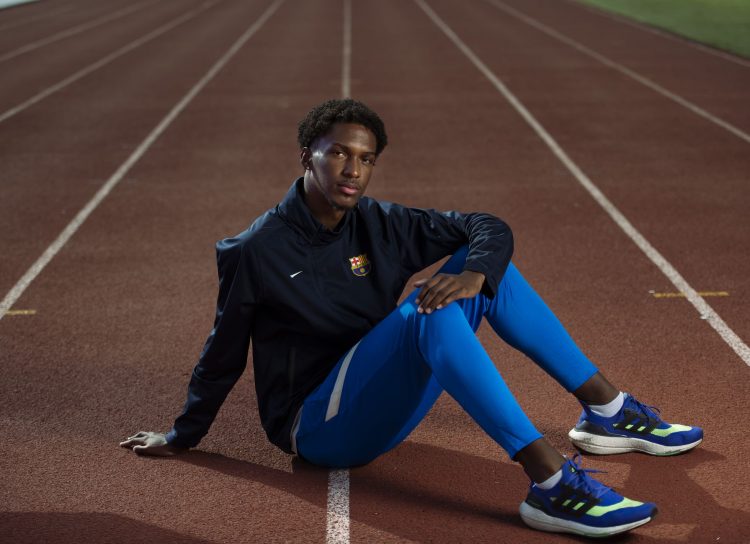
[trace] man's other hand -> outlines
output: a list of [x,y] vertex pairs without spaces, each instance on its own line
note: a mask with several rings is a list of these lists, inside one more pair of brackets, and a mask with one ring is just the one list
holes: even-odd
[[434,310],[441,309],[455,300],[474,297],[480,292],[485,279],[482,273],[466,270],[457,275],[447,274],[438,274],[428,279],[420,279],[415,282],[413,286],[422,288],[416,299],[419,313],[430,313]]
[[136,434],[128,438],[124,441],[120,443],[120,446],[130,448],[137,454],[141,455],[164,456],[174,456],[187,449],[183,448],[178,448],[167,443],[165,434],[156,432],[147,432],[141,431]]

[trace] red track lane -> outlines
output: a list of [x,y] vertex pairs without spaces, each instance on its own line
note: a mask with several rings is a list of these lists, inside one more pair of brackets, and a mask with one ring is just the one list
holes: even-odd
[[[23,529],[33,542],[62,525],[66,536],[82,525],[94,524],[92,540],[119,539],[230,542],[323,540],[328,472],[299,464],[267,443],[258,421],[250,373],[237,386],[200,453],[174,463],[151,463],[115,446],[118,441],[142,427],[166,428],[184,401],[185,382],[211,324],[215,295],[214,240],[240,230],[254,217],[275,203],[298,171],[293,127],[312,102],[337,94],[339,86],[339,20],[320,17],[320,3],[286,3],[182,115],[92,217],[19,303],[40,308],[33,328],[18,319],[2,322],[7,353],[21,355],[27,363],[4,383],[3,398],[13,399],[13,412],[26,414],[9,425],[18,434],[29,420],[36,422],[22,445],[9,445],[5,462],[18,463],[32,442],[45,452],[27,465],[33,482],[47,481],[45,489],[22,478],[11,481],[9,507],[27,514],[0,518],[0,523],[18,538]],[[197,39],[201,28],[222,34],[227,42],[206,52],[200,74],[270,3],[231,2],[225,18],[180,34]],[[318,43],[316,55],[299,55],[298,41]],[[143,483],[151,481],[168,493],[167,497],[143,493]],[[65,456],[55,453],[67,434],[78,443],[64,445]],[[65,345],[45,340],[50,335],[65,339]],[[187,47],[177,39],[168,50]],[[54,399],[55,411],[48,414],[49,399]],[[11,366],[3,353],[3,368]],[[197,40],[206,49],[208,40]]]
[[[579,4],[574,0],[559,2],[546,2],[542,0],[501,0],[507,4],[606,56],[703,108],[750,134],[750,112],[747,107],[747,90],[750,86],[750,67],[732,62],[720,57],[697,49],[680,39],[674,40],[615,20]],[[643,56],[643,50],[648,50],[650,54]]]
[[[136,430],[167,429],[183,402],[188,376],[211,325],[216,288],[213,241],[238,231],[281,198],[298,169],[295,124],[311,105],[340,92],[342,10],[340,2],[287,0],[139,161],[14,306],[38,310],[35,316],[6,316],[0,323],[0,396],[4,401],[1,453],[0,532],[12,542],[325,542],[327,472],[294,460],[268,444],[259,424],[251,371],[240,380],[199,449],[175,460],[141,459],[115,444]],[[657,501],[660,517],[621,540],[636,543],[743,542],[750,522],[743,422],[750,416],[748,369],[684,300],[651,298],[648,289],[671,290],[663,276],[595,203],[511,107],[414,3],[353,1],[352,92],[384,115],[391,143],[378,165],[370,194],[411,205],[492,212],[508,220],[517,235],[516,262],[591,357],[615,383],[660,407],[674,421],[703,423],[708,441],[691,454],[663,459],[631,454],[585,460],[585,466],[608,470],[602,479],[632,497]],[[735,179],[747,167],[746,151],[716,128],[501,13],[482,1],[459,7],[442,0],[429,3],[521,99],[610,198],[700,291],[702,280],[724,281],[732,296],[708,301],[734,326],[746,324],[747,233],[740,212],[748,207]],[[0,207],[3,293],[175,103],[271,2],[226,0],[212,10],[0,126],[3,165],[16,165]],[[407,442],[371,464],[351,471],[351,542],[570,542],[571,538],[525,529],[516,512],[528,484],[524,474],[446,395]],[[538,369],[483,327],[479,335],[520,403],[557,448],[572,453],[566,434],[578,415],[579,405]],[[635,41],[629,55],[656,60],[665,54],[698,64],[706,54],[665,40]],[[718,75],[705,105],[722,108],[724,86]],[[61,52],[85,49],[90,33],[60,45]]]
[[[39,3],[33,3],[18,7],[24,9],[10,10],[6,15],[5,10],[0,11],[0,56],[17,48],[89,22],[135,4],[135,2],[121,0],[104,2],[90,1],[79,1],[68,2],[69,8],[61,12],[63,2],[55,6],[44,0]],[[59,12],[55,17],[39,17],[45,13],[45,12]],[[28,19],[32,19],[29,24],[19,24]],[[1,28],[5,25],[17,25],[5,29]]]
[[[0,125],[0,133],[8,158],[5,164],[6,194],[0,205],[0,242],[9,256],[0,269],[0,286],[6,292],[36,259],[80,209],[133,151],[138,144],[232,42],[244,27],[247,10],[260,9],[261,1],[250,4],[223,2],[37,104]],[[150,32],[156,26],[149,18],[145,28]]]
[[28,8],[23,10],[12,10],[5,8],[0,14],[0,30],[5,31],[31,25],[34,23],[39,23],[48,18],[60,16],[74,9],[74,7],[70,2],[65,5],[58,3],[56,5],[42,4],[42,8],[37,10],[29,9],[39,4],[26,4],[18,7],[23,7]]
[[[407,191],[414,189],[409,203],[492,211],[508,219],[519,237],[516,259],[589,354],[624,388],[631,389],[679,419],[699,417],[713,440],[700,452],[670,460],[654,460],[635,455],[589,461],[614,473],[609,480],[634,496],[664,498],[666,479],[675,496],[691,498],[663,509],[659,522],[638,531],[644,542],[672,536],[702,541],[714,533],[735,541],[749,518],[731,483],[711,480],[709,468],[742,476],[746,467],[739,444],[724,419],[727,413],[747,414],[747,368],[685,302],[652,299],[647,290],[665,287],[666,280],[604,214],[500,96],[417,8],[379,3],[376,11],[355,20],[353,49],[364,66],[381,66],[377,79],[365,79],[354,69],[353,92],[383,111],[391,131],[398,136],[381,163],[371,190],[385,197],[404,201]],[[382,525],[401,537],[418,540],[425,533],[440,541],[456,541],[468,534],[481,541],[529,541],[534,537],[494,524],[497,515],[512,520],[522,495],[524,477],[509,467],[490,480],[483,470],[469,468],[503,455],[446,399],[411,439],[439,449],[416,449],[413,454],[394,454],[352,474],[352,516]],[[574,67],[604,89],[590,98],[580,86],[569,89],[548,75],[556,65],[571,66],[562,49],[548,46],[521,26],[502,25],[480,7],[471,19],[472,9],[442,2],[439,11],[493,68],[501,61],[515,63],[508,82],[536,114],[567,113],[566,123],[549,126],[565,148],[581,142],[573,137],[576,127],[595,128],[587,112],[602,109],[596,100],[620,89],[616,77],[586,65]],[[489,335],[483,338],[522,404],[558,447],[570,450],[565,434],[578,414],[575,403],[560,397],[560,390],[527,362]],[[645,209],[634,217],[680,226],[673,204],[657,210],[646,206],[656,187],[652,185],[631,194]],[[585,167],[616,170],[618,166],[600,153],[589,155]],[[635,88],[639,102],[617,118],[637,117],[650,98]],[[713,256],[710,240],[693,237],[694,250]],[[718,150],[695,139],[708,163]],[[466,500],[470,505],[446,521],[446,512]],[[736,213],[743,208],[734,192],[726,205]],[[673,113],[679,122],[697,124],[688,112]],[[680,243],[666,234],[659,238],[666,249]],[[748,265],[740,253],[729,268]],[[471,492],[458,491],[452,481],[465,482]],[[388,44],[377,41],[377,33],[388,32]],[[358,20],[383,24],[370,30]],[[597,119],[609,130],[616,130],[611,121]],[[661,146],[668,167],[670,146]],[[566,106],[577,101],[577,111],[567,112]],[[535,84],[536,94],[529,94],[525,85]],[[515,477],[507,487],[494,484]],[[721,232],[734,237],[743,235],[726,229]],[[590,174],[600,183],[600,169]],[[389,484],[373,486],[384,478]]]
[[84,36],[68,39],[69,43],[59,43],[44,47],[1,63],[0,67],[15,75],[0,91],[0,114],[21,104],[33,96],[117,50],[200,5],[201,1],[193,0],[180,5],[165,4],[141,11],[91,30]]
[[[750,198],[746,185],[750,171],[750,146],[735,136],[635,82],[496,10],[485,2],[472,3],[472,9],[456,10],[450,2],[436,1],[434,6],[451,21],[453,28],[499,77],[505,78],[509,87],[610,199],[698,291],[730,291],[731,300],[713,299],[722,316],[741,338],[750,338],[746,307],[750,307],[750,262],[740,249],[750,238],[750,223],[747,219]],[[675,291],[665,278],[654,284],[644,285],[640,291]],[[686,46],[684,54],[715,62],[714,58]],[[705,99],[717,101],[733,89],[718,89]],[[724,62],[732,72],[737,66]],[[516,44],[534,42],[526,48]]]

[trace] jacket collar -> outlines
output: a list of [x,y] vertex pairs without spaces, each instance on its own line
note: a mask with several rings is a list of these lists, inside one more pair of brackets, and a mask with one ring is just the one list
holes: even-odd
[[331,242],[339,238],[350,222],[353,214],[348,210],[339,224],[333,231],[328,229],[315,219],[304,200],[304,178],[299,176],[293,183],[283,200],[276,206],[280,216],[288,225],[296,231],[307,241],[313,245],[323,245]]

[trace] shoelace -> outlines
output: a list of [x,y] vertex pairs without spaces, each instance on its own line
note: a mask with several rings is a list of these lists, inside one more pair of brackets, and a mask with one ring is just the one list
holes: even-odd
[[630,395],[629,397],[631,401],[638,409],[642,413],[649,419],[654,419],[658,422],[662,421],[659,408],[642,403]]
[[589,474],[600,473],[606,473],[606,471],[594,469],[586,469],[582,468],[581,463],[582,458],[580,454],[576,453],[570,462],[575,469],[575,479],[572,485],[575,489],[580,490],[587,494],[591,495],[595,498],[598,498],[605,494],[610,488],[590,477]]

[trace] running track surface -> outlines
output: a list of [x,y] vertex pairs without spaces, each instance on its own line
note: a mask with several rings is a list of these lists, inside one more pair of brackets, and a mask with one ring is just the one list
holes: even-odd
[[[213,320],[216,286],[213,242],[238,231],[281,198],[299,170],[295,124],[313,104],[346,91],[374,107],[385,119],[391,140],[370,187],[373,196],[417,206],[494,212],[512,224],[518,242],[514,259],[590,356],[616,384],[661,408],[668,420],[704,425],[707,441],[692,453],[667,459],[634,454],[584,459],[585,467],[607,470],[600,478],[629,496],[658,502],[660,516],[620,542],[746,542],[750,537],[750,464],[747,459],[750,381],[746,362],[683,297],[655,297],[677,289],[607,214],[488,78],[488,72],[500,79],[571,160],[696,291],[730,293],[705,299],[742,342],[750,339],[749,196],[750,134],[750,66],[617,21],[568,1],[351,1],[351,56],[347,56],[346,1],[195,0],[154,2],[51,0],[0,11],[0,119],[2,198],[0,202],[0,287],[4,298],[100,188],[132,157],[112,189],[0,320],[1,535],[6,542],[512,542],[563,542],[575,539],[527,530],[516,513],[528,480],[446,395],[405,443],[370,465],[350,471],[343,513],[332,525],[328,472],[293,459],[268,444],[259,423],[251,371],[243,375],[199,449],[173,460],[139,458],[116,444],[138,430],[167,430],[184,401],[186,382]],[[541,372],[483,328],[479,335],[521,404],[555,446],[571,455],[566,433],[580,413],[577,402]],[[246,42],[199,89],[195,86],[264,13]],[[163,130],[139,148],[170,111],[174,113]],[[458,46],[459,42],[486,68],[484,74]],[[676,100],[644,84],[643,78],[683,101]],[[178,111],[172,109],[192,90],[197,91]],[[438,24],[451,28],[453,41]]]

